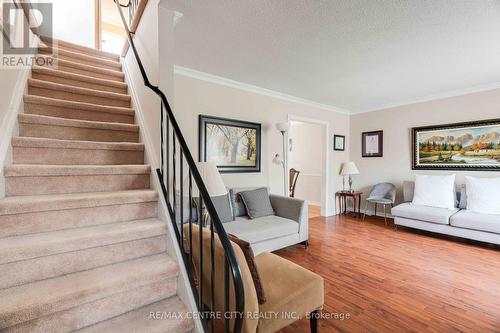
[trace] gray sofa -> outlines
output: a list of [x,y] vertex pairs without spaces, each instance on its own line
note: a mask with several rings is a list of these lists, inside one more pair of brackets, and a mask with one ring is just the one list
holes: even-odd
[[452,210],[423,206],[417,206],[410,203],[413,200],[414,182],[404,182],[404,197],[405,203],[397,206],[392,209],[392,214],[395,218],[395,224],[412,228],[418,229],[469,239],[496,244],[500,244],[500,215],[480,214],[467,210],[465,189],[462,185],[457,191],[457,207]]
[[269,196],[275,215],[267,216],[254,219],[249,219],[247,215],[245,207],[238,193],[242,191],[254,189],[252,188],[233,188],[229,190],[234,220],[223,224],[226,232],[244,240],[248,241],[251,245],[255,255],[264,252],[269,252],[300,243],[307,244],[308,236],[308,208],[306,202],[302,200],[271,194]]

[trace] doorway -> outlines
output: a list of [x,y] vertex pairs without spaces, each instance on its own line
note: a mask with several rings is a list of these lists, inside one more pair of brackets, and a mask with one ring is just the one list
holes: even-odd
[[[95,22],[96,26],[95,47],[100,50],[116,54],[121,54],[126,39],[126,35],[120,15],[113,0],[95,0],[96,16]],[[128,15],[128,7],[122,7],[123,14],[127,19]]]
[[290,126],[288,137],[288,167],[296,170],[300,172],[296,182],[295,193],[295,197],[309,202],[311,212],[319,211],[322,216],[327,216],[328,208],[328,152],[327,148],[328,138],[328,123],[320,120],[313,119],[296,116],[289,116]]

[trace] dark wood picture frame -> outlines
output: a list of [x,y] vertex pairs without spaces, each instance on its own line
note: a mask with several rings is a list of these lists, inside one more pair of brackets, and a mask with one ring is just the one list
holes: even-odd
[[[333,144],[334,151],[345,151],[345,139],[346,137],[342,135],[334,135],[334,139]],[[337,139],[343,139],[343,143],[342,148],[338,149],[337,146]]]
[[[362,135],[362,157],[366,158],[377,157],[383,157],[383,133],[382,129],[377,131],[363,132]],[[377,153],[369,153],[365,150],[367,149],[366,144],[366,138],[369,136],[378,136],[378,149]]]
[[199,161],[203,162],[207,161],[207,133],[206,128],[208,124],[247,129],[252,129],[256,131],[255,144],[255,165],[251,166],[243,165],[239,166],[231,165],[217,165],[220,173],[256,173],[261,172],[261,124],[257,123],[232,119],[216,117],[205,115],[199,115]]
[[[416,127],[411,129],[412,155],[412,170],[452,170],[475,171],[500,171],[500,160],[498,166],[475,164],[457,163],[456,165],[444,163],[442,164],[420,164],[420,144],[418,141],[418,134],[426,132],[449,130],[465,130],[470,129],[471,131],[475,128],[489,126],[498,126],[500,129],[500,118],[492,119],[466,122],[462,122],[449,124],[430,126]],[[460,149],[458,153],[462,153],[461,150],[470,151],[471,147],[464,147],[460,146],[453,149]],[[498,159],[496,152],[499,149],[493,149],[491,155]],[[499,140],[497,143],[497,148],[500,143]]]

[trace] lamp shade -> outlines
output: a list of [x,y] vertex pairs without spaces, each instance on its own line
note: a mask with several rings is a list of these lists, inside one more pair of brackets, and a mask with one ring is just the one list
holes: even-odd
[[276,124],[276,129],[277,127],[278,131],[283,132],[288,132],[288,131],[290,127],[290,123],[288,122],[281,122]]
[[344,162],[342,169],[340,173],[342,175],[351,175],[358,174],[360,173],[357,167],[354,162],[346,162],[345,164]]
[[205,162],[197,162],[196,164],[199,172],[206,187],[211,197],[224,195],[228,193],[224,183],[215,163]]

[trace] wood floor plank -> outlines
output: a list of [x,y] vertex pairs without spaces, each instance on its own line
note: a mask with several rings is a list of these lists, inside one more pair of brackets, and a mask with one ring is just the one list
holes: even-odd
[[[310,247],[306,250],[299,245],[280,250],[275,253],[315,272],[325,278],[325,313],[347,313],[351,316],[348,320],[320,319],[319,332],[485,332],[500,332],[500,247],[474,242],[468,242],[404,228],[393,229],[392,224],[385,226],[383,220],[376,218],[367,218],[365,222],[352,216],[326,218],[320,217],[309,218]],[[306,318],[280,331],[282,333],[309,332],[309,323]]]

